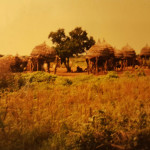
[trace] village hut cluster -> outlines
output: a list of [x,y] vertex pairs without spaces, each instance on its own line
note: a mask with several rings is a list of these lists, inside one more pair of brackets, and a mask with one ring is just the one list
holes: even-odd
[[[109,44],[104,40],[101,43],[100,40],[94,45],[86,52],[86,56],[87,68],[88,73],[92,73],[96,74],[100,72],[106,72],[110,70],[121,71],[128,69],[128,67],[132,67],[133,68],[137,65],[141,67],[145,66],[143,67],[149,66],[150,69],[150,47],[147,45],[141,49],[141,53],[137,56],[134,49],[128,45],[128,44],[121,49],[122,50],[118,50]],[[0,55],[0,71],[5,71],[3,70],[15,72],[30,71],[43,71],[50,72],[50,66],[52,62],[53,64],[53,69],[55,74],[60,60],[60,59],[57,54],[56,50],[54,48],[50,47],[49,47],[45,42],[33,48],[33,49],[30,55],[31,56],[10,56],[12,55],[6,56]]]
[[43,71],[50,72],[50,63],[53,62],[54,66],[54,73],[56,73],[56,70],[58,65],[58,61],[59,59],[56,53],[56,49],[49,47],[45,42],[35,47],[32,51],[30,55],[31,56],[14,56],[10,55],[6,56],[0,55],[0,72],[15,72],[32,71]]
[[122,50],[117,50],[117,49],[113,47],[104,40],[102,41],[104,42],[100,42],[100,40],[88,50],[86,56],[87,67],[88,73],[92,73],[96,74],[101,71],[105,72],[110,70],[114,70],[116,71],[120,70],[122,71],[128,69],[128,67],[132,67],[133,68],[137,65],[141,67],[145,65],[146,66],[150,65],[146,62],[150,61],[150,48],[148,45],[142,49],[140,55],[136,55],[136,53],[134,49],[127,44],[127,45],[122,48]]

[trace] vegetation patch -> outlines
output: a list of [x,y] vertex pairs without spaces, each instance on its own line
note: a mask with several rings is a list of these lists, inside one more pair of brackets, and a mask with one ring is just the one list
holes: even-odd
[[1,87],[0,98],[0,149],[3,150],[26,149],[30,150],[35,149],[39,150],[60,149],[68,150],[101,149],[105,150],[112,149],[116,150],[120,149],[135,150],[133,149],[142,150],[148,150],[150,146],[150,97],[150,76],[135,76],[135,78],[127,76],[123,76],[117,77],[114,71],[105,76],[98,76],[88,75],[71,78],[72,77],[62,77],[53,75],[43,72],[34,72],[36,73],[18,74],[13,74],[13,76],[9,76],[10,80],[7,81],[7,87]]

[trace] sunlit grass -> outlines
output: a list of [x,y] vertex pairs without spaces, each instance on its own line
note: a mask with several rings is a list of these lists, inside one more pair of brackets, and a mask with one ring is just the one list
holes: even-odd
[[[149,148],[150,134],[150,77],[146,76],[137,76],[139,75],[130,76],[129,73],[122,75],[122,77],[118,77],[115,72],[111,72],[104,76],[85,75],[72,78],[66,77],[61,77],[40,72],[23,74],[15,76],[12,81],[16,84],[9,85],[5,90],[1,88],[0,109],[0,149],[37,149],[44,150],[55,149],[53,150],[62,149],[72,149],[76,150],[81,149],[136,149],[145,149]],[[20,87],[10,91],[9,89],[17,86]],[[21,86],[17,85],[21,82]]]

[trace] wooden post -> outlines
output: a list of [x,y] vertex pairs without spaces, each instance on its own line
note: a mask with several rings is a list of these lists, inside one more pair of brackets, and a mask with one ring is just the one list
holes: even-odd
[[132,70],[134,67],[135,69],[135,58],[133,58]]
[[87,59],[87,69],[89,75],[89,59]]
[[56,58],[56,64],[54,70],[54,74],[56,74],[58,65],[58,61],[59,59],[57,55]]
[[48,66],[48,71],[50,74],[50,62],[47,62]]
[[121,72],[123,69],[123,60],[121,60]]
[[113,70],[118,71],[118,68],[119,62],[118,60],[115,64],[115,69]]
[[105,66],[105,72],[107,72],[107,67],[108,63],[106,59]]
[[90,74],[91,68],[91,62],[89,58],[89,73],[87,74]]
[[37,71],[39,71],[39,63],[37,59]]
[[98,57],[96,57],[96,74],[98,74]]
[[32,69],[32,63],[31,60],[29,66],[30,64],[29,68],[31,69],[29,69],[31,73]]
[[128,71],[128,62],[126,58],[126,67]]

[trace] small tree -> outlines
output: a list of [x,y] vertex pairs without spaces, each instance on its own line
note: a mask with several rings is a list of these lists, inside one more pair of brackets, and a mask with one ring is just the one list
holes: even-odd
[[87,33],[86,31],[82,30],[82,28],[81,27],[77,27],[69,33],[69,36],[66,36],[64,29],[59,29],[55,32],[51,32],[48,37],[52,39],[53,44],[55,44],[55,48],[58,54],[61,59],[61,63],[64,63],[66,67],[68,72],[72,71],[69,65],[69,58],[74,54],[78,55],[80,53],[84,52],[84,51],[89,49],[91,46],[95,44],[93,37],[88,38]]

